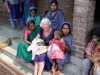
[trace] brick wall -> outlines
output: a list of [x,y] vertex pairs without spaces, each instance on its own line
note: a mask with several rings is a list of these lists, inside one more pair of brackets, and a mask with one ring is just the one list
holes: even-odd
[[75,0],[74,11],[73,27],[73,32],[74,44],[73,42],[74,50],[77,52],[81,52],[77,54],[80,54],[80,57],[83,55],[85,47],[87,37],[86,39],[86,36],[88,35],[86,35],[89,30],[93,27],[94,13],[95,5],[95,1],[93,0]]

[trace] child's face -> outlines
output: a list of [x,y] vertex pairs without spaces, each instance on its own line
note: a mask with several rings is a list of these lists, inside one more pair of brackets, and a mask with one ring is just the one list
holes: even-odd
[[34,16],[36,15],[35,11],[31,11],[31,15]]
[[33,31],[35,28],[36,27],[32,24],[34,23],[30,23],[29,28],[30,31]]

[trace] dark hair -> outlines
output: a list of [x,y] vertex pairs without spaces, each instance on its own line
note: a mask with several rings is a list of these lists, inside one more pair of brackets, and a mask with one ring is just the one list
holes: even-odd
[[72,28],[70,23],[64,22],[61,28],[61,32],[63,36],[64,35],[62,31],[62,30],[65,24],[66,25],[67,25],[69,29],[69,33],[67,34],[72,34],[72,29],[70,28]]
[[33,12],[37,13],[37,8],[35,7],[30,7],[30,12],[35,11]]
[[58,6],[58,4],[57,0],[53,0],[50,2],[50,6],[53,2],[54,3]]
[[94,28],[90,30],[87,34],[86,39],[87,37],[86,42],[86,43],[90,42],[92,39],[94,34],[98,39],[100,36],[100,27],[94,27]]
[[32,20],[31,20],[29,21],[28,21],[27,26],[28,30],[31,23],[35,26],[35,22]]

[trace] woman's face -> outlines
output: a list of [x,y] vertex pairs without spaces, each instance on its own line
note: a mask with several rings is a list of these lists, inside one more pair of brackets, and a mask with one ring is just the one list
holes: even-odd
[[64,25],[62,29],[63,34],[66,35],[70,32],[70,30],[68,26],[69,25]]
[[49,31],[50,29],[49,25],[45,24],[42,26],[42,29],[45,31]]
[[50,7],[51,9],[51,11],[55,11],[57,9],[57,5],[54,3],[52,3]]
[[35,29],[35,25],[32,23],[30,23],[29,28],[30,31],[33,31]]
[[31,11],[31,15],[34,16],[36,15],[35,11]]

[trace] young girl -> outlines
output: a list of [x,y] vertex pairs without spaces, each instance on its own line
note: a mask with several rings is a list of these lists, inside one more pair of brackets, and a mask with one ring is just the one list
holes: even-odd
[[94,65],[94,69],[92,70],[94,70],[93,75],[100,75],[100,41],[98,41],[94,51],[92,56]]
[[93,33],[92,38],[88,43],[85,49],[85,56],[82,62],[83,66],[83,68],[82,75],[90,75],[88,74],[92,72],[88,72],[91,70],[92,64],[92,55],[95,49],[97,42],[97,38],[95,34],[94,35]]
[[29,46],[28,51],[32,50],[32,60],[34,60],[35,66],[35,68],[34,75],[42,75],[43,70],[44,66],[45,56],[46,56],[47,48],[45,45],[43,40],[41,39],[39,33],[36,38],[33,40],[31,45]]
[[[56,31],[54,32],[54,36],[53,40],[50,41],[50,45],[48,49],[48,55],[51,60],[53,64],[52,69],[53,75],[57,75],[61,75],[62,63],[62,62],[64,58],[64,45],[62,39],[60,39],[59,33],[60,32]],[[56,74],[56,73],[57,73],[58,74]]]

